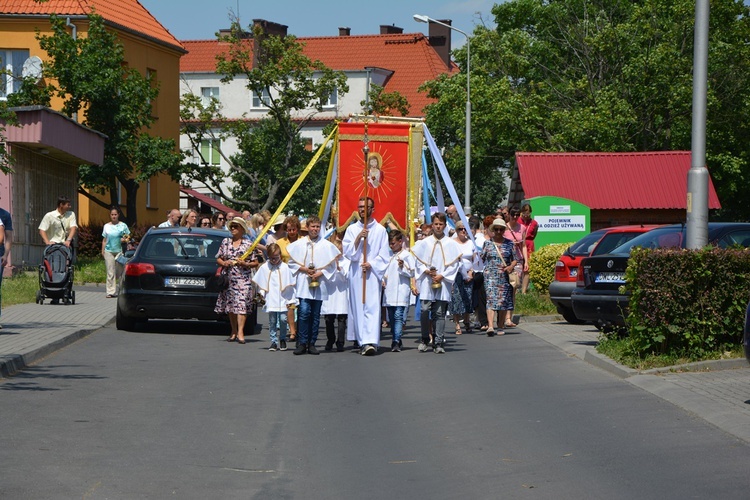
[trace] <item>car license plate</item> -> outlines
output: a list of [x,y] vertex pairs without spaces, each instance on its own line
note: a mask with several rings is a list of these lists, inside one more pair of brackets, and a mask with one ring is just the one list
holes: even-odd
[[576,268],[571,268],[569,271],[569,277],[573,278],[577,277],[577,273],[578,269]]
[[600,272],[596,274],[595,283],[625,283],[624,272]]
[[180,286],[193,287],[205,287],[205,278],[185,277],[176,277],[165,277],[165,286],[169,286],[176,287]]

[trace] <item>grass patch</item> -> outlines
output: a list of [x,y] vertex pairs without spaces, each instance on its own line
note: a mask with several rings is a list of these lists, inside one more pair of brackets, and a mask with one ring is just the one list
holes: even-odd
[[666,354],[656,355],[652,354],[644,355],[637,355],[629,337],[620,338],[614,335],[601,335],[596,349],[600,353],[623,365],[639,370],[645,370],[684,364],[700,361],[740,358],[745,356],[742,346],[734,346],[722,351],[708,353],[702,356]]
[[[13,277],[4,278],[2,282],[2,307],[26,303],[32,303],[36,301],[36,294],[39,289],[39,277],[37,269],[20,273]],[[106,283],[106,268],[103,259],[82,258],[75,264],[74,280],[74,284],[80,285],[84,283]]]
[[537,291],[533,289],[529,289],[526,294],[516,293],[514,313],[529,316],[552,315],[557,313],[556,307],[551,302],[548,294],[541,294]]

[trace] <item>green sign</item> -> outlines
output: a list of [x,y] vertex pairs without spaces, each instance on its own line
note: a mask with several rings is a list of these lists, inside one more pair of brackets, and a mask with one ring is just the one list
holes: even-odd
[[537,235],[535,239],[535,249],[546,245],[556,243],[571,243],[577,241],[590,232],[590,208],[575,201],[565,198],[549,196],[542,196],[524,200],[532,206],[532,218],[536,220],[539,226]]

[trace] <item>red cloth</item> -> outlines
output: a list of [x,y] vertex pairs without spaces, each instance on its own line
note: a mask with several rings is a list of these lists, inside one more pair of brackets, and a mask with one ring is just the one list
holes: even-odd
[[368,153],[367,169],[363,150],[365,127],[365,123],[340,123],[339,128],[339,164],[337,185],[338,191],[338,215],[337,226],[341,228],[351,221],[357,219],[357,206],[359,198],[366,195],[375,201],[375,217],[383,223],[390,219],[403,231],[407,226],[408,163],[410,124],[378,123],[367,123]]
[[524,221],[522,217],[519,217],[518,222],[526,226],[526,239],[525,241],[527,249],[527,254],[531,255],[535,248],[534,244],[534,240],[538,231],[538,224],[533,218],[528,221]]

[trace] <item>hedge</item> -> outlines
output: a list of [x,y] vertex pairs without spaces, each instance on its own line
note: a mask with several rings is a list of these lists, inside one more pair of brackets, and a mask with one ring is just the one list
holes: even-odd
[[565,243],[563,244],[552,244],[544,246],[532,253],[529,260],[529,278],[538,292],[543,294],[548,292],[549,285],[554,281],[555,266],[560,257],[572,243]]
[[637,248],[632,252],[626,272],[626,284],[623,289],[631,293],[626,321],[635,354],[652,354],[699,355],[722,350],[741,343],[746,308],[750,297],[750,251],[742,249],[726,249],[708,248],[700,250],[650,249]]

